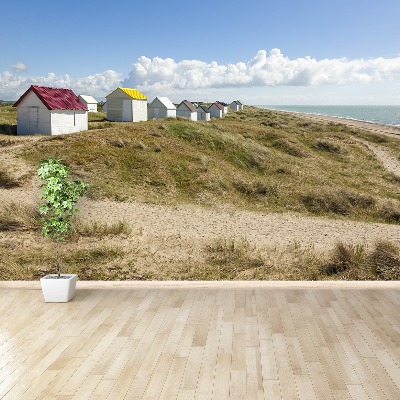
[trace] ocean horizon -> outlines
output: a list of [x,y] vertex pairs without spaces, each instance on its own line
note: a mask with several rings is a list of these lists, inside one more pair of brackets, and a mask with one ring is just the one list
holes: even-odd
[[338,117],[352,120],[375,123],[392,126],[400,126],[400,106],[389,105],[391,106],[355,105],[335,106],[331,105],[327,106],[303,105],[260,105],[257,107],[273,110],[296,112],[301,113]]

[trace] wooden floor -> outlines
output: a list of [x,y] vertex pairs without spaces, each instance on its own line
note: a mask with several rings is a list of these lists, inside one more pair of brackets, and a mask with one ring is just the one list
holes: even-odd
[[324,399],[400,399],[400,283],[357,283],[341,282],[323,283],[292,282],[180,283],[173,282],[103,283],[78,282],[77,294],[72,302],[63,304],[44,303],[38,282],[0,282],[0,399],[114,399],[270,399]]

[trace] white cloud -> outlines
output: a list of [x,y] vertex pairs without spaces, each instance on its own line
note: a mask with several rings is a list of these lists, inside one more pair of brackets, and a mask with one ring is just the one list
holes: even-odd
[[[29,76],[18,74],[27,67],[21,61],[13,65],[14,72],[5,71],[0,74],[0,99],[15,100],[32,84],[70,88],[78,94],[89,94],[102,99],[118,86],[135,87],[150,97],[164,95],[176,101],[186,98],[195,98],[209,100],[240,97],[240,93],[247,93],[248,99],[254,98],[253,104],[257,104],[256,93],[261,96],[261,90],[277,93],[276,89],[295,92],[298,88],[302,88],[315,97],[314,87],[321,92],[331,88],[342,88],[344,93],[345,88],[351,87],[351,93],[355,88],[361,92],[363,87],[372,87],[374,92],[385,84],[400,82],[400,57],[389,59],[382,58],[349,60],[345,58],[318,60],[308,56],[291,60],[278,49],[273,49],[269,52],[260,49],[251,60],[238,62],[233,64],[219,64],[214,61],[209,63],[199,60],[188,60],[176,61],[171,58],[156,57],[152,59],[142,56],[134,63],[128,77],[124,81],[122,74],[111,70],[76,79],[68,75],[57,75],[50,73],[44,76]],[[389,99],[391,103],[396,100]]]
[[400,57],[392,59],[379,58],[367,60],[362,59],[350,60],[345,58],[316,60],[315,58],[307,57],[291,60],[283,55],[279,49],[272,49],[269,54],[264,50],[259,50],[253,59],[247,62],[241,62],[234,64],[219,65],[216,61],[208,63],[198,60],[185,60],[177,62],[170,58],[163,59],[158,57],[152,59],[142,56],[133,66],[128,78],[124,81],[124,85],[138,88],[143,91],[152,93],[169,92],[179,89],[195,90],[209,88],[252,87],[338,85],[349,84],[361,84],[385,81],[400,77]]
[[77,94],[89,94],[95,97],[102,98],[120,85],[123,78],[121,73],[116,72],[112,70],[108,70],[101,73],[97,73],[86,77],[75,79],[67,75],[57,75],[53,73],[49,73],[45,76],[29,76],[31,77],[22,76],[5,71],[0,76],[0,99],[9,100],[16,100],[32,85],[36,85],[63,88],[70,88]]
[[13,68],[14,72],[20,72],[27,71],[28,67],[28,66],[23,63],[18,61],[18,62],[10,66]]

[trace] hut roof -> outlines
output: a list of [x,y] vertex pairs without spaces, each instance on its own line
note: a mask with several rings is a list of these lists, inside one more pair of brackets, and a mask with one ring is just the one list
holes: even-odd
[[168,109],[170,109],[175,110],[176,108],[174,104],[168,99],[170,98],[164,97],[155,97]]
[[17,107],[22,101],[30,92],[34,92],[46,107],[49,110],[82,110],[87,111],[87,107],[75,94],[71,89],[55,88],[47,87],[43,87],[35,85],[31,85],[31,86],[19,99],[13,106]]
[[93,99],[95,98],[89,95],[79,95],[79,99],[80,98],[84,101],[89,104],[96,104],[98,103],[97,100]]
[[192,103],[186,100],[183,100],[180,104],[180,105],[183,104],[192,112],[196,112],[196,108],[194,107]]
[[203,112],[207,113],[210,113],[209,108],[208,110],[207,106],[203,105],[199,105],[197,108],[198,111],[201,112],[202,112],[201,110],[203,110]]
[[[218,109],[223,110],[223,108],[219,102],[214,102],[213,105],[217,106]],[[211,104],[210,108],[212,106]]]
[[132,88],[126,88],[118,87],[118,88],[108,95],[105,97],[109,97],[112,94],[118,90],[120,90],[124,92],[126,94],[133,99],[138,100],[147,100],[147,97],[143,94],[137,90]]

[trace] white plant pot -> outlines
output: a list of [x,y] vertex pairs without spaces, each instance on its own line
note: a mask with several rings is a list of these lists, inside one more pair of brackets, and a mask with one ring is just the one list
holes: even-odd
[[50,274],[40,279],[42,290],[45,302],[67,302],[74,298],[77,279],[77,274],[62,274],[60,279],[57,274]]

